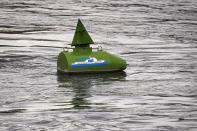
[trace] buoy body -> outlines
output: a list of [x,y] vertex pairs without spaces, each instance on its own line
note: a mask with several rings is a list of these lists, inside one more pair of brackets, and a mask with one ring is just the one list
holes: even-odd
[[90,73],[101,72],[118,71],[123,70],[127,67],[126,61],[121,58],[118,57],[106,52],[101,49],[96,50],[98,51],[93,51],[91,47],[90,48],[90,44],[94,44],[94,42],[90,36],[82,23],[80,19],[78,19],[78,21],[76,29],[71,46],[74,46],[72,52],[66,51],[65,50],[61,52],[60,53],[58,57],[57,64],[57,69],[59,72],[70,73]]
[[107,51],[100,50],[94,51],[93,52],[91,47],[75,47],[72,52],[64,51],[60,52],[57,63],[57,69],[59,72],[68,73],[87,73],[104,72],[117,71],[124,70],[126,67],[127,66],[126,61],[121,58],[118,57],[106,52]]

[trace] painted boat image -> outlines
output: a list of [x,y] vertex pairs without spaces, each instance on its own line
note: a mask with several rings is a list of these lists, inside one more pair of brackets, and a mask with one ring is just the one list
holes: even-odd
[[83,62],[76,62],[72,64],[72,67],[82,67],[95,66],[102,66],[110,64],[107,62],[109,61],[105,61],[103,60],[97,61],[97,59],[95,58],[87,58],[87,60]]
[[[60,72],[72,74],[73,73],[88,73],[103,72],[120,71],[126,69],[127,64],[125,60],[121,58],[111,54],[105,51],[103,51],[101,47],[97,48],[97,50],[93,52],[93,48],[89,45],[94,43],[92,39],[86,30],[80,19],[78,19],[78,21],[76,29],[73,40],[71,46],[73,47],[66,48],[59,54],[57,62],[57,71]],[[69,50],[71,49],[72,51]]]

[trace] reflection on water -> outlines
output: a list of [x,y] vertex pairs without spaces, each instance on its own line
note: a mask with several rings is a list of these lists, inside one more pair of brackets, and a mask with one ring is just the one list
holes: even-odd
[[59,87],[64,88],[72,88],[72,89],[75,94],[72,99],[71,104],[73,105],[73,109],[90,109],[92,103],[91,103],[86,99],[90,97],[91,97],[90,88],[95,85],[104,83],[102,82],[110,83],[112,82],[125,80],[126,74],[124,71],[119,71],[121,72],[117,72],[98,74],[82,74],[70,75],[59,73],[57,73],[57,79],[59,83]]

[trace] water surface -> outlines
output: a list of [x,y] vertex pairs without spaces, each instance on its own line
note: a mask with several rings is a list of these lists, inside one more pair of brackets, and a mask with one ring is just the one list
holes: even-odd
[[[0,5],[0,130],[62,130],[109,131],[183,131],[188,130],[193,131],[197,130],[197,38],[197,4],[196,0],[178,0],[174,1],[168,0],[164,1],[160,0],[127,0],[123,1],[119,0],[96,0],[92,1],[84,0],[55,0],[57,1],[49,0],[1,0]],[[62,47],[66,46],[71,43],[73,37],[76,24],[78,18],[81,18],[84,24],[95,42],[100,44],[104,50],[121,57],[125,59],[129,65],[124,72],[100,74],[72,75],[66,75],[58,74],[56,70],[56,64],[58,53],[62,51]]]

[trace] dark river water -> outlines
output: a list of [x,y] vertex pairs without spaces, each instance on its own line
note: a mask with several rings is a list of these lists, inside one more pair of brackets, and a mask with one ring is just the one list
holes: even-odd
[[[70,131],[197,131],[197,0],[87,0],[1,0],[0,3],[0,130],[19,131],[39,130]],[[104,50],[121,57],[125,59],[129,65],[124,72],[101,74],[67,75],[62,75],[57,73],[56,66],[57,57],[62,48],[71,43],[78,17],[80,18],[86,27],[95,42],[102,46]]]

